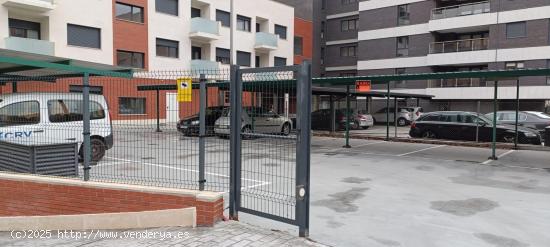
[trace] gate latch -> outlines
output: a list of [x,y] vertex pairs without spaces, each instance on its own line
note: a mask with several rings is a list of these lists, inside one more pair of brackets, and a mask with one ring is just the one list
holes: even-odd
[[306,195],[306,190],[304,185],[297,185],[296,190],[297,199],[303,201],[305,199]]

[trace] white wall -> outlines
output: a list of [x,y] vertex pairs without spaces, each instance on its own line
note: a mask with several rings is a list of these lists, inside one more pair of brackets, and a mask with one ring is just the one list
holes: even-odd
[[[112,0],[57,0],[54,10],[47,13],[49,16],[49,40],[55,43],[55,55],[57,56],[82,60],[106,64],[113,64],[113,27],[112,4]],[[101,28],[101,49],[77,47],[67,45],[67,23],[98,28]]]

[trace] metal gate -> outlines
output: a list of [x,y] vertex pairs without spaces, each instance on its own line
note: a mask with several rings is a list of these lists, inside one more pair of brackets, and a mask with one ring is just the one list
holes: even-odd
[[232,68],[230,94],[231,101],[230,120],[230,159],[231,163],[230,214],[231,218],[238,218],[238,211],[298,226],[301,236],[307,237],[309,226],[310,142],[311,84],[311,65],[306,62],[299,66],[242,69]]

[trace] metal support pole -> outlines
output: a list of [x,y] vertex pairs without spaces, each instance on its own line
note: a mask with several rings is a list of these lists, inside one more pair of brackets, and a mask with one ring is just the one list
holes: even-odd
[[332,94],[330,97],[330,129],[331,133],[333,133],[335,132],[336,122],[335,117],[335,113],[334,100]]
[[200,76],[200,81],[199,112],[199,190],[203,192],[206,181],[205,178],[205,148],[206,126],[206,109],[207,101],[206,97],[207,93],[206,82],[206,77],[203,73]]
[[18,82],[14,81],[12,83],[12,93],[17,93],[18,91],[17,83]]
[[391,91],[390,86],[390,82],[388,82],[387,85],[387,90],[386,107],[386,136],[385,141],[389,141],[390,139],[389,135],[390,127],[390,123],[389,125],[390,119],[389,115],[390,99],[390,95]]
[[160,128],[160,91],[158,88],[156,91],[156,121],[157,119],[156,126],[156,132],[162,132]]
[[240,192],[241,186],[240,182],[241,172],[240,168],[241,162],[241,125],[242,121],[241,117],[242,111],[242,88],[238,65],[231,65],[230,98],[230,197],[229,210],[230,218],[234,220],[238,220],[238,211],[240,203]]
[[[479,127],[480,127],[478,122],[476,122],[476,142],[479,142]],[[481,103],[478,99],[477,106],[477,116],[479,117],[481,105]]]
[[346,86],[346,112],[345,117],[346,115],[345,128],[345,145],[342,147],[347,148],[351,148],[349,141],[349,137],[350,123],[352,117],[350,115],[350,85]]
[[490,158],[489,159],[493,160],[497,160],[498,158],[496,155],[497,127],[497,121],[498,101],[498,81],[495,81],[494,86],[494,90],[493,109],[493,119],[492,138],[492,154]]
[[417,98],[416,101],[416,107],[420,107],[420,98]]
[[518,142],[519,134],[518,130],[519,120],[520,102],[520,81],[521,80],[517,79],[516,84],[516,106],[515,125],[515,132],[514,145],[514,149],[518,150]]
[[297,97],[298,105],[297,120],[299,127],[297,134],[298,139],[296,149],[297,160],[296,169],[296,204],[295,211],[296,218],[299,228],[299,237],[309,237],[310,197],[310,162],[311,140],[311,86],[312,82],[311,75],[311,64],[307,61],[302,63],[299,73],[297,88]]
[[83,151],[84,181],[89,181],[90,177],[91,161],[91,151],[90,124],[90,118],[91,120],[90,111],[89,86],[89,74],[84,72],[83,83],[83,102],[82,106],[83,122],[83,144],[82,149]]
[[397,97],[394,97],[394,109],[395,107],[394,112],[394,136],[396,139],[397,135],[398,124],[397,122],[398,108],[398,104]]

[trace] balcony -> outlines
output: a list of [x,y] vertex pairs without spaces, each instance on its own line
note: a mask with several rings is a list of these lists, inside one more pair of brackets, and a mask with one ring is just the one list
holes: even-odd
[[54,0],[0,0],[0,2],[3,2],[2,6],[3,5],[9,8],[14,8],[28,10],[26,11],[46,12],[54,9],[55,5],[54,4]]
[[198,73],[213,71],[219,70],[220,68],[220,63],[215,61],[205,60],[191,60],[191,69],[192,71],[196,71]]
[[489,0],[484,2],[481,2],[465,4],[446,7],[433,9],[431,19],[434,20],[449,18],[464,16],[472,15],[476,15],[490,12],[490,4]]
[[485,87],[487,84],[485,80],[486,79],[478,78],[456,78],[452,79],[441,79],[429,80],[428,88],[443,88],[464,87]]
[[54,56],[55,44],[49,41],[43,40],[31,39],[15,37],[5,37],[5,43],[6,49],[25,52]]
[[203,42],[208,42],[219,39],[220,35],[219,31],[221,23],[216,21],[209,20],[204,18],[197,17],[191,19],[190,36],[194,41]]
[[277,35],[263,32],[258,32],[256,33],[255,42],[255,47],[256,51],[263,52],[269,52],[277,49],[278,47],[278,37]]
[[479,38],[477,39],[457,40],[453,41],[435,42],[431,43],[429,49],[430,54],[448,53],[463,52],[472,51],[487,50],[488,48],[489,38]]

